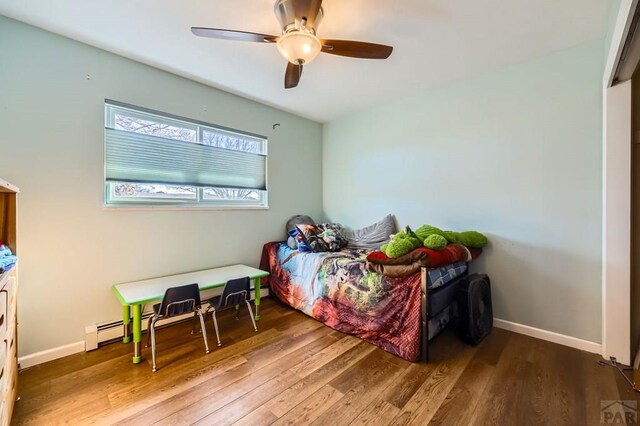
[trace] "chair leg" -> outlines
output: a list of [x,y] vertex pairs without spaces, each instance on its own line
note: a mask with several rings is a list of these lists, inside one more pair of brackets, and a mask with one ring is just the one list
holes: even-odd
[[194,311],[193,321],[192,322],[193,324],[191,333],[192,335],[196,333],[197,320],[198,312],[200,311]]
[[206,353],[210,353],[210,350],[208,344],[207,333],[206,335],[205,319],[201,309],[198,309],[195,314],[199,316],[203,338],[204,340]]
[[235,305],[236,315],[235,319],[238,320],[239,320],[240,306],[241,305]]
[[255,321],[252,309],[249,300],[246,300],[246,304],[249,311],[250,317],[253,324],[254,330],[255,331],[257,332],[258,330]]
[[154,317],[153,315],[149,317],[149,318],[147,330],[147,341],[145,346],[147,349],[150,345],[151,337],[151,324]]
[[156,322],[152,321],[150,326],[152,354],[152,371],[155,372],[157,371],[156,362],[156,343],[155,326]]
[[218,326],[216,316],[216,312],[217,311],[213,310],[212,315],[215,330],[216,334],[217,342],[218,347],[222,346],[220,339]]

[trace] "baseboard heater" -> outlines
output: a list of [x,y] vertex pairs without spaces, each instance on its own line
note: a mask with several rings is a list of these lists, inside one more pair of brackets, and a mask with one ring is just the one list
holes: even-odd
[[[85,350],[90,351],[98,348],[101,346],[117,341],[121,341],[123,337],[123,322],[121,318],[120,320],[86,326],[85,329]],[[181,321],[192,320],[193,314],[187,314],[163,321],[163,325],[167,325],[173,323]],[[143,312],[142,319],[142,330],[147,331],[148,320],[152,315],[152,311]],[[266,288],[261,288],[260,297],[264,298],[269,296],[269,290]],[[211,297],[215,294],[209,295],[203,294],[203,297]],[[150,307],[150,304],[144,307]]]

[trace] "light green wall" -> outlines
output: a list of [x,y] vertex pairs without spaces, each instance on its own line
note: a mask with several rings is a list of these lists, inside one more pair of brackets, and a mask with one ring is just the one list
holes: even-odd
[[610,0],[608,4],[607,23],[605,38],[603,46],[604,50],[604,58],[606,62],[608,56],[611,45],[614,30],[618,15],[621,5],[621,0]]
[[[173,75],[20,23],[0,16],[0,176],[20,187],[19,205],[20,303],[20,354],[26,354],[82,340],[85,325],[119,318],[121,311],[109,287],[116,283],[241,262],[257,267],[264,242],[283,238],[284,223],[289,216],[300,212],[319,217],[322,213],[321,164],[321,125],[310,121]],[[269,136],[269,199],[271,207],[268,211],[170,211],[162,210],[116,211],[103,209],[103,103],[106,98]],[[274,131],[271,126],[277,122],[282,124]]]
[[417,226],[426,223],[454,230],[474,229],[488,233],[491,244],[472,269],[485,271],[491,276],[495,317],[596,342],[601,342],[601,174],[603,41],[583,45],[495,73],[335,120],[325,125],[323,131],[323,207],[329,219],[354,226],[365,225],[393,212],[401,225]]

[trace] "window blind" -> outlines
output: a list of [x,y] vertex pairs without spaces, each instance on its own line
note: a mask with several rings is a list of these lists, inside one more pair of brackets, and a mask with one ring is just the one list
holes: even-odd
[[239,151],[114,129],[105,128],[105,179],[109,182],[128,182],[185,185],[192,186],[266,190],[266,155]]

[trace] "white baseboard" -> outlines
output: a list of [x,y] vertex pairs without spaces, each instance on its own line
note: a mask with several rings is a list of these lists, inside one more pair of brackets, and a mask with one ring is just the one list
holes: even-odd
[[533,337],[570,347],[589,352],[599,354],[602,352],[602,346],[601,344],[545,330],[500,319],[494,318],[494,326],[503,329]]
[[26,355],[18,358],[18,362],[20,366],[20,369],[28,368],[40,364],[67,356],[85,351],[85,342],[83,341],[73,343]]

